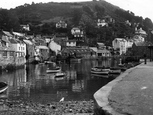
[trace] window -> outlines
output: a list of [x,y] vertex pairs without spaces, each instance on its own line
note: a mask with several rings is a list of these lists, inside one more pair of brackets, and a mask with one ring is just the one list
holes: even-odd
[[102,53],[98,53],[98,56],[102,56]]
[[10,56],[14,56],[14,52],[10,52]]
[[7,51],[4,51],[3,54],[4,57],[7,57]]

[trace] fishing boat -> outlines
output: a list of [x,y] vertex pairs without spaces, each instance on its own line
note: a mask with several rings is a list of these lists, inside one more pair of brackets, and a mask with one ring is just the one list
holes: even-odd
[[8,89],[8,84],[4,82],[0,82],[0,93],[2,93]]
[[63,72],[59,72],[55,74],[55,78],[65,77],[63,76],[67,75]]
[[61,67],[57,66],[55,62],[48,62],[47,66],[46,73],[56,73],[61,71]]
[[110,74],[120,74],[121,72],[121,68],[119,67],[111,67],[109,73]]
[[108,74],[91,74],[92,78],[96,77],[100,78],[98,77],[108,78],[109,77]]
[[63,72],[58,72],[60,73],[56,73],[55,76],[55,80],[63,80],[64,79],[66,74]]
[[109,68],[103,67],[94,67],[92,68],[91,69],[91,74],[95,74],[104,75],[108,75],[110,70]]

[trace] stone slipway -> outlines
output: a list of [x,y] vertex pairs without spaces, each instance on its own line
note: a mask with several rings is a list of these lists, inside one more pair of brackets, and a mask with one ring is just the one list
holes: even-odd
[[[135,67],[129,69],[122,74],[118,77],[104,86],[100,89],[94,94],[95,104],[95,112],[94,110],[95,115],[144,115],[147,111],[147,114],[145,115],[153,115],[153,108],[152,110],[153,104],[153,97],[150,95],[153,95],[153,63],[148,61],[146,65],[142,64],[139,65]],[[145,104],[141,104],[141,102],[143,103]],[[148,96],[149,98],[149,99],[147,98]],[[137,104],[138,102],[139,104],[139,105]],[[146,101],[146,105],[145,103]]]

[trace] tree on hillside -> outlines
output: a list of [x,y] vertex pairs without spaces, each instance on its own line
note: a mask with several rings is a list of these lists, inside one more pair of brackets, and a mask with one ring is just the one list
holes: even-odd
[[146,31],[148,31],[148,29],[153,29],[153,25],[152,21],[148,18],[144,18],[146,19],[143,21],[144,26]]
[[101,7],[103,6],[96,5],[95,8],[96,13],[97,11],[97,18],[102,18],[105,12],[105,8]]
[[80,9],[74,9],[72,12],[72,22],[75,24],[73,25],[78,25],[82,15],[82,10]]
[[14,12],[9,12],[9,11],[5,9],[1,9],[0,12],[0,28],[4,30],[10,31],[11,29],[15,30],[19,30],[20,28],[20,26],[18,18]]

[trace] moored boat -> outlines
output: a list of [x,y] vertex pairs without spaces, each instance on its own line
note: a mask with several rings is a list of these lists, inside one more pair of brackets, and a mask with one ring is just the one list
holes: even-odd
[[67,75],[63,72],[60,72],[55,74],[55,78],[65,77],[63,76]]
[[58,72],[60,73],[56,73],[55,76],[55,80],[63,80],[64,79],[66,74],[63,72]]
[[109,68],[101,67],[94,67],[92,68],[91,69],[91,73],[94,74],[104,75],[108,75],[110,70]]
[[4,82],[0,82],[0,93],[2,93],[8,89],[8,84]]
[[61,71],[61,67],[56,66],[56,63],[54,62],[51,62],[47,63],[47,68],[46,73],[56,73]]
[[91,74],[92,78],[96,77],[100,77],[107,78],[109,77],[108,74]]
[[120,74],[121,72],[121,68],[117,67],[111,67],[109,73],[110,74]]

